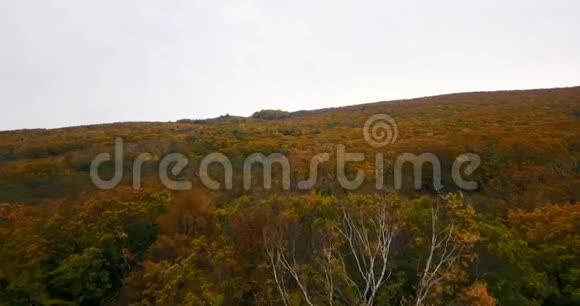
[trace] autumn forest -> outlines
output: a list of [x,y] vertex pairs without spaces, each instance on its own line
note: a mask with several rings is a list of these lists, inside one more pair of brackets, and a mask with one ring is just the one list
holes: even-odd
[[[52,129],[37,129],[0,132],[0,305],[515,305],[580,305],[580,87],[551,89],[463,93],[307,111],[262,110],[249,117],[226,115],[211,119],[186,118],[175,122],[131,122]],[[90,175],[92,160],[101,153],[115,154],[115,138],[123,139],[122,176],[115,188],[105,189],[96,187]],[[262,183],[267,170],[256,164],[250,188],[243,188],[244,159],[253,153],[285,155],[291,167],[287,185],[278,164],[272,166],[272,183],[267,189]],[[376,114],[385,114],[397,121],[398,138],[382,148],[370,146],[362,135],[366,119]],[[397,155],[431,153],[440,162],[440,184],[436,184],[434,167],[423,163],[420,185],[414,186],[416,173],[411,165],[402,166],[402,178],[396,178]],[[177,191],[164,185],[158,174],[162,158],[176,152],[189,159],[182,171],[168,173],[171,180],[191,182],[192,188]],[[366,178],[356,189],[344,188],[337,178],[337,147],[365,155],[364,160],[345,163],[344,175],[350,179],[363,172]],[[209,166],[206,173],[221,186],[207,189],[198,171],[205,156],[216,151],[227,157],[232,167],[231,188],[225,188],[226,172],[218,162]],[[466,152],[480,157],[480,165],[473,171],[463,171],[463,178],[477,183],[477,189],[458,186],[452,172],[455,159]],[[312,156],[328,152],[328,160],[318,164],[318,176],[310,188],[300,188],[300,181],[308,180]],[[150,158],[141,165],[140,184],[136,189],[133,162],[140,153],[150,153]],[[100,164],[99,173],[103,180],[114,176],[116,164],[111,160]],[[380,153],[385,170],[377,173],[375,156]],[[383,181],[377,189],[376,177]]]

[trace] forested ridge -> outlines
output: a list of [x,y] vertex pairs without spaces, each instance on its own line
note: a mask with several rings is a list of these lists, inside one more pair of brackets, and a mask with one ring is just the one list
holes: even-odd
[[[262,110],[247,118],[227,115],[209,120],[185,119],[174,122],[129,122],[46,130],[42,129],[0,132],[0,305],[463,305],[580,305],[580,164],[580,87],[552,89],[465,93],[293,113],[279,110]],[[274,169],[272,189],[263,188],[258,174],[249,190],[242,188],[242,170],[245,157],[253,153],[282,153],[290,160],[292,176],[288,190],[282,187],[279,168]],[[434,153],[441,162],[443,188],[435,190],[427,167],[421,189],[413,188],[412,170],[405,168],[403,189],[393,188],[393,162],[400,153]],[[117,137],[123,138],[123,178],[119,187],[100,191],[89,178],[91,161],[102,152],[114,153],[114,144]],[[204,187],[196,173],[203,158],[214,151],[226,155],[233,165],[233,188],[214,190]],[[398,141],[378,149],[368,145],[361,132],[366,119],[375,114],[389,114],[398,124]],[[167,190],[158,178],[159,161],[169,153],[181,153],[191,161],[185,169],[171,178],[193,182],[193,189],[185,191]],[[361,169],[367,176],[363,185],[354,191],[342,188],[336,179],[336,146],[366,155],[366,160],[346,165],[349,178]],[[467,152],[481,156],[481,166],[468,178],[479,183],[477,190],[462,190],[454,185],[450,170],[456,157]],[[308,190],[298,189],[298,182],[308,178],[310,159],[318,153],[330,153],[330,161],[321,164],[315,186]],[[132,189],[133,160],[144,151],[153,157],[143,164],[141,189]],[[375,189],[375,156],[379,152],[385,159],[384,189]],[[216,181],[224,182],[223,168],[216,165],[209,172]],[[109,162],[100,169],[103,177],[110,177],[115,166]]]

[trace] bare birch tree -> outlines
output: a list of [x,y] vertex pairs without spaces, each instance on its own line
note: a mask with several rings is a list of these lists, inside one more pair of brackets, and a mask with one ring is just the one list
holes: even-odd
[[[479,238],[479,233],[472,228],[473,221],[472,217],[474,213],[472,208],[464,205],[461,199],[456,195],[451,194],[444,196],[440,196],[431,208],[431,234],[428,254],[424,267],[420,273],[415,295],[414,304],[417,306],[424,305],[426,300],[433,292],[436,287],[444,282],[447,275],[451,270],[455,263],[467,255],[467,251]],[[444,225],[440,211],[442,200],[445,201],[445,205],[451,215],[453,215],[453,223]]]
[[[322,280],[322,295],[328,305],[332,305],[336,299],[353,300],[340,288],[345,286],[356,292],[355,303],[365,305],[373,305],[380,287],[390,278],[389,263],[390,248],[399,228],[395,218],[389,215],[387,202],[384,198],[380,201],[361,201],[357,203],[352,198],[342,204],[336,221],[333,226],[324,227],[319,234],[320,240],[313,250],[316,272]],[[285,305],[288,305],[288,294],[283,276],[289,275],[296,283],[300,289],[307,304],[312,305],[312,299],[303,278],[300,274],[299,265],[296,261],[295,252],[295,241],[289,241],[279,229],[269,228],[264,232],[264,243],[266,253],[276,286]],[[354,267],[349,267],[350,258],[354,258]]]
[[296,258],[296,249],[295,240],[291,240],[291,249],[288,251],[288,239],[283,235],[287,234],[279,228],[275,226],[264,230],[264,246],[266,254],[274,279],[274,281],[284,305],[289,305],[289,296],[286,287],[285,276],[289,274],[297,284],[303,294],[305,301],[308,305],[315,305],[311,302],[306,285],[303,281],[299,271],[299,267]]
[[[387,201],[383,198],[378,205],[370,205],[366,207],[349,203],[342,206],[342,221],[336,228],[346,242],[348,253],[337,255],[346,267],[345,255],[353,256],[356,267],[354,271],[360,282],[356,282],[350,274],[345,270],[342,275],[350,286],[357,288],[359,302],[365,305],[373,305],[378,291],[389,278],[391,274],[389,270],[389,256],[392,243],[398,231],[398,225],[392,215],[389,215]],[[360,203],[364,205],[370,203]]]

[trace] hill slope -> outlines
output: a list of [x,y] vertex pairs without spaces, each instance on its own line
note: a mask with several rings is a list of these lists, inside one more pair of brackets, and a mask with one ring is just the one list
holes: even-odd
[[[189,157],[193,168],[208,153],[221,152],[233,160],[236,174],[241,171],[241,160],[254,152],[268,153],[277,152],[286,154],[294,162],[296,171],[309,169],[304,159],[320,152],[334,153],[338,144],[344,144],[348,151],[366,152],[368,156],[377,151],[366,144],[362,134],[362,128],[366,119],[375,114],[388,114],[396,121],[399,131],[397,142],[379,150],[391,161],[399,154],[405,152],[432,152],[437,154],[444,166],[449,166],[457,155],[463,152],[478,153],[482,158],[482,168],[476,173],[483,185],[477,194],[493,198],[494,204],[527,205],[538,202],[564,202],[577,200],[579,187],[577,162],[580,145],[580,87],[558,89],[467,93],[368,104],[287,114],[288,118],[272,121],[253,118],[227,117],[221,120],[206,122],[149,123],[145,122],[121,123],[50,130],[25,130],[0,133],[0,202],[35,202],[94,191],[88,172],[91,160],[99,153],[113,151],[115,137],[123,137],[125,144],[126,171],[130,172],[132,157],[145,151],[161,158],[169,152],[179,152]],[[145,165],[145,173],[154,173],[158,165],[152,162]],[[372,158],[360,167],[372,167]],[[130,184],[130,174],[125,173],[125,183]],[[190,168],[190,175],[196,169]]]

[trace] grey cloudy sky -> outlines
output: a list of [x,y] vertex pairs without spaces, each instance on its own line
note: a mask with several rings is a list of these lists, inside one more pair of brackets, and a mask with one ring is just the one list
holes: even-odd
[[363,1],[275,1],[271,0],[205,1],[102,0],[98,1],[66,0],[0,0],[0,130],[23,128],[53,127],[121,121],[167,121],[185,118],[207,118],[227,113],[247,115],[264,108],[300,110],[463,91],[557,87],[580,85],[580,0],[522,1],[491,0],[483,1]]

